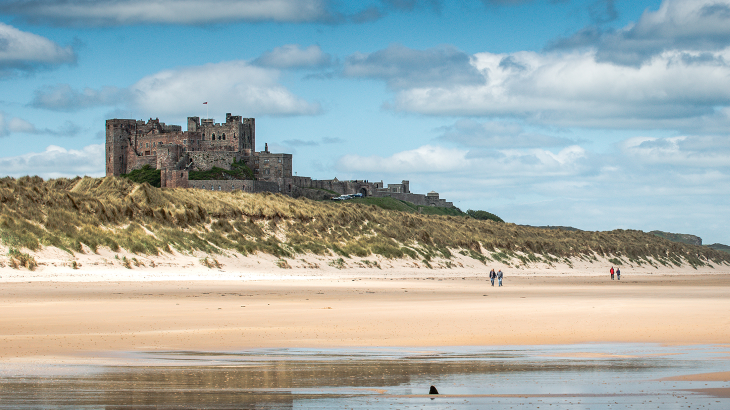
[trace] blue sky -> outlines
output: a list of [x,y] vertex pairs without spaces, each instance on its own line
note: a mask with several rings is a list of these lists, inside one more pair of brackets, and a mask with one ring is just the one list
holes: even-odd
[[436,191],[463,209],[486,209],[513,223],[537,225],[567,225],[589,230],[634,229],[691,233],[701,236],[705,243],[730,243],[730,138],[730,0],[461,0],[366,0],[354,2],[319,0],[4,0],[0,10],[0,175],[39,175],[46,178],[104,174],[103,129],[106,118],[158,118],[165,123],[184,125],[187,116],[206,116],[206,100],[212,117],[222,121],[226,112],[256,118],[258,150],[267,142],[273,151],[294,153],[294,172],[318,179],[410,180],[412,192]]

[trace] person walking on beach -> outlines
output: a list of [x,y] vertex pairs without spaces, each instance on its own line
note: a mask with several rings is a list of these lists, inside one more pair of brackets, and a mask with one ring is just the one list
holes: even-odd
[[489,277],[491,281],[491,286],[494,286],[494,281],[497,275],[496,274],[494,270],[495,269],[492,269],[489,274]]
[[617,267],[616,272],[617,280],[621,281],[620,280],[620,276],[621,274],[620,272],[620,268]]
[[503,271],[502,273],[501,268],[497,273],[498,283],[499,281],[499,287],[503,286],[502,285],[503,275]]
[[614,280],[614,269],[612,266],[610,270],[611,279]]

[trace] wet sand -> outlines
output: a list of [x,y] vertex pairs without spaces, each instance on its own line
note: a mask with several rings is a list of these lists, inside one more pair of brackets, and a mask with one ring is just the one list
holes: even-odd
[[72,356],[90,356],[103,351],[199,350],[217,351],[276,347],[427,346],[477,346],[567,344],[593,342],[615,343],[722,344],[730,340],[730,275],[682,275],[643,275],[612,281],[606,277],[580,276],[530,276],[506,277],[504,287],[492,287],[487,280],[471,278],[415,279],[313,279],[288,281],[57,282],[0,282],[0,361]]

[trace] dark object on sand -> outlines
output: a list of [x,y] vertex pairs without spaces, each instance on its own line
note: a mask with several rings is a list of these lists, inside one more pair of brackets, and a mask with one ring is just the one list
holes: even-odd
[[433,386],[430,386],[429,394],[439,394],[439,393],[435,386],[431,385]]

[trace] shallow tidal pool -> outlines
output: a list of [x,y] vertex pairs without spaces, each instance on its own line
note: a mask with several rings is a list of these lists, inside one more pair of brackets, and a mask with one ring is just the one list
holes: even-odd
[[[730,409],[730,384],[725,375],[690,377],[683,380],[664,380],[681,376],[730,371],[730,346],[705,345],[671,346],[644,344],[581,344],[577,345],[474,347],[314,349],[262,349],[237,352],[165,351],[104,354],[92,359],[50,364],[36,363],[0,363],[0,409],[374,409]],[[430,385],[435,385],[440,394],[428,395]]]

